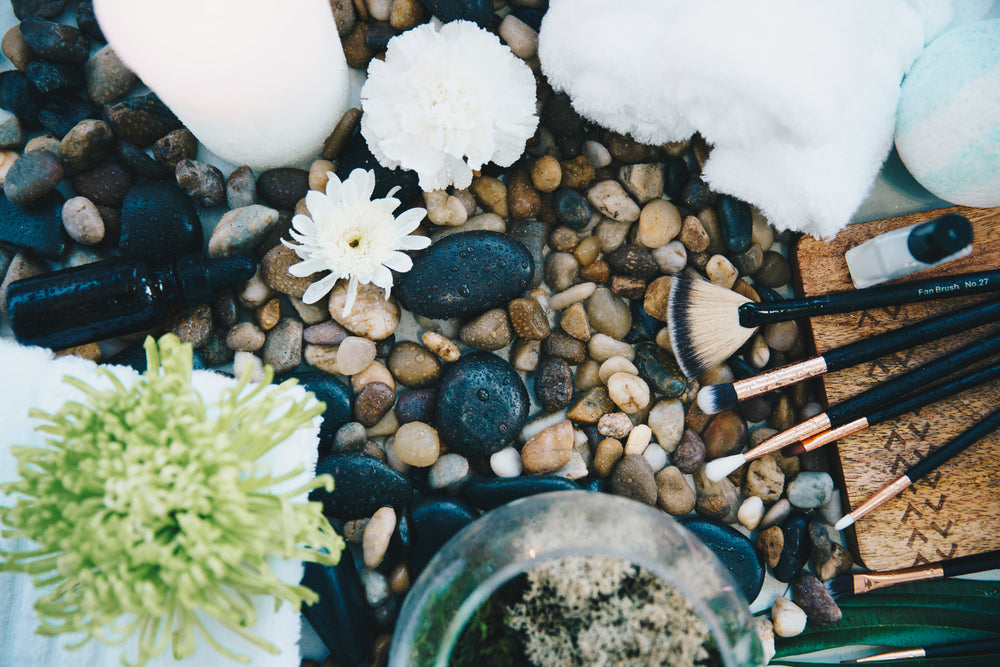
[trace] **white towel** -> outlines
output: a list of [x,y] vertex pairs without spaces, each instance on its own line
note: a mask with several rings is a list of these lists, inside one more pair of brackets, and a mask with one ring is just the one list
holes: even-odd
[[702,175],[715,191],[731,194],[758,206],[775,226],[830,237],[845,225],[867,195],[891,145],[901,79],[926,44],[952,21],[977,18],[988,10],[991,0],[698,0],[632,0],[610,3],[605,0],[551,0],[539,36],[539,55],[544,72],[556,90],[567,91],[577,112],[602,126],[650,144],[684,140],[698,130],[714,147]]
[[[26,416],[31,407],[50,413],[54,412],[68,399],[79,399],[80,392],[61,380],[66,375],[77,377],[99,389],[110,388],[110,381],[96,374],[96,364],[74,357],[52,358],[52,352],[44,348],[20,346],[10,339],[0,338],[0,368],[4,369],[4,380],[0,385],[0,483],[17,479],[17,462],[8,449],[15,444],[37,445],[44,439],[34,430],[39,421]],[[0,576],[0,667],[22,667],[33,665],[52,667],[120,667],[122,650],[134,661],[137,654],[137,642],[133,640],[120,647],[107,647],[93,640],[72,653],[64,649],[77,636],[41,637],[34,633],[39,621],[32,606],[39,595],[28,575],[3,572]],[[224,646],[237,653],[249,656],[254,667],[298,667],[300,660],[298,641],[301,631],[301,614],[285,603],[275,612],[273,598],[258,596],[255,606],[259,619],[252,632],[280,649],[279,655],[271,655],[241,639],[209,618],[202,618],[205,625]],[[316,417],[310,428],[301,429],[260,459],[278,475],[300,464],[306,472],[274,488],[279,491],[292,489],[307,482],[315,473],[320,417]],[[151,667],[218,667],[237,664],[217,653],[199,637],[196,653],[183,661],[174,660],[169,650],[147,664]],[[226,376],[208,371],[193,371],[192,384],[208,402],[236,382]],[[273,559],[271,563],[276,575],[286,583],[299,584],[304,566],[298,561]],[[140,375],[128,366],[107,366],[127,386],[135,382]],[[0,550],[22,550],[29,548],[27,539],[0,538]],[[12,498],[0,491],[0,505],[11,506]],[[291,394],[300,401],[306,392],[300,387],[294,387]],[[306,500],[304,493],[297,501]]]

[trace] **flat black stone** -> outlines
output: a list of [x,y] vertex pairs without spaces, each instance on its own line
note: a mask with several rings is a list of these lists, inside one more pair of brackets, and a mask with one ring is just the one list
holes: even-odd
[[30,16],[38,16],[46,18],[56,18],[64,9],[68,0],[11,0],[11,5],[15,15],[19,19],[23,19]]
[[38,200],[24,207],[11,203],[0,189],[0,244],[12,246],[19,249],[30,251],[49,259],[58,259],[64,251],[67,241],[61,220],[61,210],[65,199],[56,191],[52,191]]
[[174,178],[174,172],[163,166],[141,148],[126,141],[116,141],[114,148],[114,153],[118,160],[138,175],[146,178],[157,179]]
[[123,201],[119,247],[122,255],[136,257],[165,257],[201,250],[203,243],[202,226],[196,209],[184,192],[173,183],[160,181],[146,181],[132,185],[128,190]]
[[411,529],[413,533],[413,544],[410,559],[410,572],[411,580],[415,580],[433,557],[454,535],[478,517],[478,512],[472,507],[460,501],[448,498],[429,498],[416,502],[411,511]]
[[565,359],[551,356],[544,356],[539,362],[534,374],[534,387],[535,395],[544,411],[553,412],[568,406],[572,399],[573,393],[573,375],[569,364]]
[[353,420],[353,391],[345,384],[328,373],[316,370],[300,370],[288,375],[281,376],[280,381],[294,376],[306,390],[315,394],[316,398],[326,404],[319,435],[320,440],[319,451],[321,457],[331,452],[331,446],[338,430],[345,424]]
[[446,318],[468,316],[506,305],[512,299],[523,293],[530,285],[535,266],[530,253],[525,246],[508,235],[489,231],[471,231],[450,235],[436,242],[414,260],[413,268],[401,277],[399,283],[399,294],[406,305],[417,314],[432,318]]
[[476,23],[483,28],[489,28],[493,17],[493,0],[421,0],[431,13],[445,23],[456,20],[467,20]]
[[699,177],[693,177],[683,186],[680,198],[682,203],[689,208],[697,210],[706,207],[712,203],[712,192],[706,183]]
[[488,456],[514,442],[527,418],[529,403],[528,393],[517,371],[506,361],[491,353],[479,351],[468,354],[447,369],[440,383],[435,414],[435,425],[449,448],[458,453],[471,457]]
[[636,244],[625,243],[611,252],[604,255],[604,259],[607,263],[613,274],[633,277],[641,279],[652,280],[660,275],[659,268],[649,249]]
[[38,114],[41,107],[41,96],[28,79],[24,72],[16,70],[0,71],[0,107],[13,113],[25,127],[30,128],[37,126],[38,120]]
[[689,170],[686,161],[681,157],[674,157],[665,161],[664,178],[664,192],[671,200],[675,200],[679,199],[683,191],[685,185],[689,179]]
[[328,566],[306,561],[302,584],[316,592],[321,599],[314,605],[303,605],[302,613],[328,650],[332,658],[342,664],[355,665],[366,659],[370,651],[374,638],[374,621],[371,608],[367,603],[362,583],[350,551],[345,548],[337,566]]
[[107,41],[102,32],[94,14],[93,5],[92,0],[79,0],[79,4],[77,5],[76,16],[77,27],[85,34],[92,39],[101,42]]
[[379,507],[388,506],[398,508],[411,503],[413,496],[413,487],[406,477],[388,467],[385,463],[373,457],[356,453],[332,454],[319,459],[316,470],[317,475],[330,473],[335,481],[334,491],[328,492],[324,489],[316,489],[310,493],[310,500],[322,502],[326,516],[339,519],[348,520],[370,517]]
[[308,180],[308,172],[302,169],[287,167],[267,169],[259,175],[256,182],[256,191],[262,203],[280,210],[293,210],[298,202],[306,195],[309,189]]
[[430,424],[433,420],[438,391],[436,387],[428,387],[419,389],[409,390],[400,394],[395,405],[395,412],[400,423],[419,421]]
[[102,116],[112,129],[117,138],[134,144],[140,147],[147,147],[172,130],[181,128],[182,124],[170,110],[153,92],[149,94],[131,97],[106,105],[102,109]]
[[772,568],[772,573],[777,580],[787,583],[791,581],[794,577],[805,565],[809,556],[809,549],[808,520],[803,513],[794,512],[780,524],[784,539],[784,545],[777,564]]
[[717,215],[725,244],[730,251],[737,254],[742,253],[750,248],[752,235],[752,211],[749,204],[730,195],[723,194],[718,196],[716,204]]
[[752,603],[759,594],[764,582],[765,568],[761,557],[753,542],[741,533],[728,526],[714,523],[700,518],[681,519],[680,523],[712,550],[739,585],[739,590],[748,603]]
[[459,493],[460,498],[477,508],[484,511],[494,509],[514,500],[543,493],[567,490],[580,490],[579,484],[561,476],[544,475],[525,475],[509,478],[484,477],[471,479],[464,485]]

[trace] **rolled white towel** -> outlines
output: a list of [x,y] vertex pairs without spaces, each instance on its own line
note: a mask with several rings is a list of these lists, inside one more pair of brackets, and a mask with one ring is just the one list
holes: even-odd
[[[714,147],[702,175],[713,189],[739,197],[759,207],[776,226],[828,237],[845,225],[866,196],[891,146],[901,78],[926,44],[956,17],[956,2],[921,0],[760,0],[756,3],[737,0],[634,0],[617,4],[599,0],[551,0],[539,36],[539,55],[543,70],[555,89],[567,92],[579,113],[605,127],[647,143],[680,142],[698,130]],[[962,19],[985,14],[990,0],[961,3]]]

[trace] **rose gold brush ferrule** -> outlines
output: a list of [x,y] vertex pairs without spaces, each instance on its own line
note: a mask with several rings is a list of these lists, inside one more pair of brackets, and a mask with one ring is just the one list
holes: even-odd
[[908,477],[903,475],[884,487],[866,500],[856,509],[850,513],[855,522],[891,499],[898,495],[912,484],[912,480]]
[[734,382],[733,387],[737,395],[737,399],[741,401],[752,397],[761,395],[782,387],[797,383],[827,372],[826,360],[822,357],[817,357],[805,361],[789,365],[755,376]]
[[847,436],[865,429],[869,426],[868,420],[863,417],[843,425],[806,438],[801,441],[803,452],[809,452],[836,441]]
[[849,662],[856,663],[860,663],[877,662],[889,660],[899,660],[925,657],[927,651],[922,648],[916,648],[882,653],[876,655],[854,659]]
[[853,574],[854,594],[862,594],[874,590],[898,584],[919,581],[943,578],[945,574],[942,566],[921,566],[892,571],[880,572]]
[[801,441],[806,438],[831,428],[830,417],[825,413],[821,413],[793,427],[781,432],[762,442],[755,448],[746,452],[744,456],[748,462],[779,450],[787,445]]

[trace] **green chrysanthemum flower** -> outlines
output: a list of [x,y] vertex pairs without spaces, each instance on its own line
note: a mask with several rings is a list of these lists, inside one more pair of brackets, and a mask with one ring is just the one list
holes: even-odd
[[343,545],[316,502],[291,502],[298,495],[320,486],[332,491],[333,479],[325,474],[294,490],[278,493],[273,488],[303,473],[302,465],[278,477],[257,460],[320,414],[326,406],[310,398],[298,402],[286,392],[293,380],[271,387],[272,371],[268,367],[266,382],[248,390],[246,379],[224,391],[216,402],[206,404],[191,384],[192,348],[172,335],[146,340],[148,371],[130,388],[123,386],[107,369],[98,369],[113,382],[113,388],[102,392],[75,378],[64,378],[84,394],[80,402],[68,401],[53,415],[34,410],[30,416],[46,420],[38,429],[50,435],[45,446],[11,447],[18,460],[20,478],[1,487],[18,500],[12,508],[0,508],[5,537],[29,537],[39,548],[21,552],[0,552],[0,570],[29,573],[37,587],[52,587],[35,604],[40,620],[39,634],[85,633],[77,647],[92,639],[119,645],[138,633],[140,666],[170,646],[177,660],[193,654],[197,632],[220,653],[244,663],[249,660],[226,649],[204,629],[202,619],[213,618],[239,636],[271,653],[278,650],[249,631],[257,620],[251,596],[269,596],[296,606],[319,599],[311,589],[281,582],[268,563],[269,557],[337,564]]

